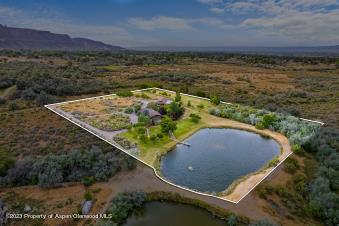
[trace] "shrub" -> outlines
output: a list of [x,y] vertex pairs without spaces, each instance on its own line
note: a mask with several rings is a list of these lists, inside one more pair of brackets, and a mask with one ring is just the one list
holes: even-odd
[[181,100],[181,96],[179,92],[176,92],[175,101],[176,102],[180,102]]
[[187,105],[187,107],[191,107],[192,105],[191,106],[191,102],[192,101],[188,100]]
[[163,134],[162,133],[158,133],[157,136],[160,140],[161,139],[163,138]]
[[106,212],[109,214],[113,214],[111,220],[119,225],[123,224],[130,214],[136,209],[141,207],[145,201],[145,194],[142,192],[135,192],[131,193],[120,193],[116,196],[112,200],[108,209]]
[[141,98],[146,99],[150,99],[150,98],[147,94],[143,93],[141,94]]
[[121,97],[129,97],[133,96],[133,93],[130,91],[120,91],[122,92],[118,92],[117,95]]
[[190,115],[190,120],[195,123],[198,123],[200,121],[201,117],[199,115],[192,113]]
[[95,181],[93,177],[91,176],[85,176],[81,181],[82,184],[87,187],[92,185],[94,182]]
[[6,99],[1,97],[0,98],[0,105],[6,104]]
[[19,109],[18,105],[14,102],[10,102],[9,106],[8,104],[9,111],[14,111]]
[[201,103],[202,104],[198,104],[197,106],[199,109],[203,109],[204,107],[205,106]]
[[265,127],[263,123],[262,122],[258,122],[255,126],[255,128],[261,130],[265,129]]
[[85,200],[88,201],[92,200],[93,198],[93,197],[90,191],[86,191],[84,195]]
[[292,174],[294,174],[300,167],[298,161],[295,159],[290,157],[286,159],[284,163],[284,170],[289,173]]
[[277,116],[276,118],[275,114],[271,113],[269,114],[265,114],[262,119],[262,126],[263,124],[264,128],[268,128],[273,125],[273,123],[277,120]]
[[138,122],[139,124],[144,126],[148,126],[152,123],[151,119],[148,115],[142,114],[141,113],[138,117]]
[[14,166],[8,169],[6,176],[0,177],[0,181],[2,181],[2,186],[11,185],[22,185],[37,184],[42,187],[52,187],[57,185],[62,182],[78,181],[85,177],[93,177],[94,180],[103,181],[116,174],[124,163],[128,157],[120,156],[113,152],[103,153],[98,147],[92,147],[89,151],[83,151],[75,150],[63,155],[50,155],[42,157],[37,157],[33,158],[29,157],[17,161]]
[[134,111],[135,110],[131,107],[127,107],[129,108],[126,108],[124,112],[127,114],[132,114]]
[[201,91],[198,91],[194,94],[197,96],[202,97],[206,97],[207,96],[205,92]]
[[210,97],[210,102],[215,105],[219,105],[220,103],[220,98],[217,96],[215,95]]
[[136,128],[137,133],[141,135],[144,135],[146,133],[146,129],[143,127],[140,126]]
[[42,92],[37,96],[36,101],[36,103],[41,106],[44,105],[52,103],[56,101],[56,99],[52,96],[48,94],[44,93],[46,92]]
[[136,113],[140,110],[142,106],[138,104],[134,106],[134,112],[136,112]]
[[304,155],[305,151],[304,150],[301,146],[302,145],[297,144],[293,144],[292,146],[292,150],[295,154],[300,155]]
[[157,137],[156,135],[152,135],[151,134],[150,139],[152,142],[156,141]]
[[11,157],[11,155],[7,152],[4,150],[0,149],[0,176],[2,176],[6,175],[7,170],[15,164],[15,159]]
[[268,162],[268,167],[274,167],[278,165],[280,161],[279,162],[279,157],[276,157],[272,159]]
[[287,198],[289,195],[289,193],[287,189],[284,185],[277,185],[274,189],[275,193],[279,196],[285,198]]
[[267,197],[267,195],[271,195],[273,193],[274,189],[271,185],[265,184],[261,184],[257,186],[256,191],[260,198],[266,199]]
[[147,142],[147,138],[145,134],[141,134],[139,137],[139,139],[142,143],[146,143]]
[[237,224],[237,217],[236,216],[232,214],[233,215],[228,216],[226,219],[227,225],[230,226],[236,226]]

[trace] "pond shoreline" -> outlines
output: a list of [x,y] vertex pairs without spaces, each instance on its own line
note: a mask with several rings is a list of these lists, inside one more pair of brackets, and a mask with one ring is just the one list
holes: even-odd
[[[163,154],[162,152],[166,153],[172,149],[168,147],[173,147],[178,143],[173,141],[163,147],[160,151],[160,157],[158,153],[153,153],[156,155],[150,163],[141,157],[132,155],[118,145],[111,141],[110,137],[106,137],[106,134],[92,131],[88,129],[89,126],[85,123],[78,123],[69,118],[62,110],[56,110],[57,106],[59,106],[63,103],[49,105],[45,107],[84,129],[101,139],[121,150],[148,166],[152,168],[156,176],[164,182],[170,185],[195,193],[200,195],[213,197],[234,203],[238,203],[242,199],[273,171],[276,167],[270,170],[266,170],[265,172],[260,172],[253,175],[238,184],[230,195],[224,196],[218,196],[192,190],[175,184],[163,178],[159,171],[159,163],[158,166],[154,163],[154,158],[159,162],[159,160]],[[207,112],[199,110],[199,114],[203,116],[199,126],[192,126],[195,127],[177,137],[180,142],[194,133],[198,130],[205,127],[220,128],[230,128],[244,130],[267,136],[277,141],[282,147],[282,154],[280,154],[279,159],[280,163],[278,165],[288,157],[292,153],[290,145],[286,137],[279,133],[268,130],[258,130],[251,125],[227,119],[218,117],[211,115]],[[193,109],[186,108],[188,113]]]

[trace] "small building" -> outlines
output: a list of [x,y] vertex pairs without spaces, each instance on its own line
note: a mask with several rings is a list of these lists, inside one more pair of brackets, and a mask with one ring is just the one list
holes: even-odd
[[159,124],[161,120],[161,116],[162,116],[159,112],[149,108],[144,108],[139,111],[139,113],[145,114],[145,115],[149,116],[153,124]]
[[167,105],[172,103],[173,101],[169,99],[165,98],[161,98],[163,99],[158,100],[156,103],[160,105]]

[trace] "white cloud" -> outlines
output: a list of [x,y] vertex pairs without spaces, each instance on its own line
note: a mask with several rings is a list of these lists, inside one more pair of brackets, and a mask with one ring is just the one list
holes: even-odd
[[339,44],[339,12],[338,8],[339,4],[339,0],[269,0],[267,1],[251,0],[241,1],[226,4],[226,10],[231,11],[237,14],[244,14],[246,18],[239,24],[245,29],[251,29],[255,32],[272,37],[281,37],[292,42],[304,44],[306,45],[310,43],[327,44]]
[[199,2],[205,4],[212,4],[221,3],[224,1],[222,0],[196,0]]
[[182,31],[193,30],[193,27],[191,27],[190,22],[184,19],[180,18],[170,17],[161,16],[159,17],[154,17],[150,19],[138,18],[132,18],[128,20],[129,23],[139,29],[146,30],[152,30],[163,29],[177,31]]
[[247,19],[241,23],[243,26],[259,29],[258,31],[269,32],[273,32],[277,35],[281,35],[287,37],[307,43],[311,41],[316,42],[335,44],[338,44],[339,40],[339,11],[333,11],[335,12],[321,13],[302,12],[296,13],[292,13],[285,15],[274,17],[267,17]]
[[224,9],[222,8],[215,7],[211,7],[209,10],[213,13],[219,14],[224,13]]
[[129,24],[139,29],[144,30],[160,30],[183,31],[196,31],[199,29],[194,25],[206,25],[212,27],[224,29],[230,26],[220,19],[211,17],[195,18],[187,18],[167,17],[161,16],[159,17],[154,17],[150,19],[138,18],[132,18],[128,20]]

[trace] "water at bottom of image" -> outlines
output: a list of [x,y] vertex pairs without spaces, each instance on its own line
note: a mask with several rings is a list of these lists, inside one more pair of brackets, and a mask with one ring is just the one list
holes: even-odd
[[178,204],[167,202],[163,202],[156,201],[147,203],[140,209],[136,211],[131,217],[127,219],[125,226],[218,226],[225,225],[225,221],[212,215],[212,214],[207,211],[200,208],[188,205],[182,204]]

